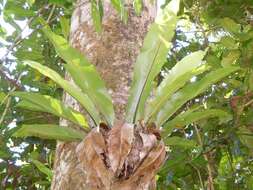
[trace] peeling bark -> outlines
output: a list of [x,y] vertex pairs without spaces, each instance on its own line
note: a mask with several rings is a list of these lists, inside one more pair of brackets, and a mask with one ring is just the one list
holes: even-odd
[[[97,34],[94,29],[92,22],[89,2],[85,0],[80,0],[77,4],[72,16],[71,25],[70,43],[76,48],[80,50],[95,65],[103,79],[105,80],[107,88],[112,97],[116,116],[118,120],[124,120],[125,110],[125,106],[127,102],[129,87],[131,82],[133,65],[139,52],[149,25],[153,21],[157,7],[149,5],[144,2],[144,9],[141,16],[136,16],[132,8],[129,8],[129,18],[127,24],[123,24],[115,10],[109,5],[108,0],[104,1],[104,9],[103,30],[101,34]],[[81,190],[88,189],[87,184],[87,177],[86,173],[77,157],[76,150],[78,143],[66,143],[58,142],[56,150],[54,169],[54,175],[51,187],[52,190]],[[79,105],[66,93],[64,97],[64,102],[68,105],[73,107],[77,110],[82,111]],[[66,121],[62,119],[61,124],[64,125],[69,125]],[[65,77],[70,80],[69,76]]]

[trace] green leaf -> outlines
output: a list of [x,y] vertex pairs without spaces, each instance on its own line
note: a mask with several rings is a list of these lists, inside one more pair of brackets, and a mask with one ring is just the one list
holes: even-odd
[[128,122],[132,123],[143,117],[144,107],[145,102],[150,94],[152,86],[152,83],[154,79],[160,71],[165,62],[168,51],[171,46],[170,42],[174,34],[175,29],[177,21],[177,17],[176,15],[178,10],[179,4],[179,0],[172,0],[160,13],[157,17],[154,23],[150,26],[149,31],[145,37],[143,46],[140,53],[134,66],[134,75],[133,80],[130,91],[130,96],[128,101],[126,119]]
[[28,6],[32,6],[35,2],[35,0],[27,0],[27,3],[30,5]]
[[190,140],[183,138],[175,136],[171,137],[169,137],[164,140],[165,145],[170,146],[178,146],[184,148],[194,148],[197,144],[194,140]]
[[238,129],[237,133],[242,143],[243,144],[249,148],[249,149],[253,149],[253,134],[250,129],[249,129],[245,126],[240,126]]
[[213,117],[218,117],[224,120],[224,118],[227,118],[227,120],[232,118],[231,114],[230,114],[225,111],[218,109],[212,109],[197,111],[193,111],[190,109],[191,110],[187,110],[187,111],[180,114],[173,119],[169,121],[166,123],[165,124],[163,128],[163,135],[166,136],[170,133],[171,133],[173,129],[178,128],[182,128],[187,125],[200,120]]
[[68,39],[70,30],[70,24],[69,19],[68,19],[64,17],[60,17],[60,23],[63,35],[64,35],[65,39]]
[[74,123],[87,129],[89,129],[88,125],[83,115],[80,113],[69,107],[67,107],[60,101],[49,96],[46,95],[42,95],[35,93],[19,92],[15,92],[11,94],[26,100],[19,103],[18,106],[37,111],[47,112],[63,118],[73,122]]
[[142,10],[142,0],[134,0],[133,3],[134,8],[136,13],[138,14],[136,15],[140,15]]
[[96,31],[100,33],[102,30],[102,17],[100,11],[101,13],[100,7],[96,0],[92,0],[91,3],[91,13],[93,21]]
[[34,165],[43,173],[47,175],[47,177],[51,180],[53,176],[53,174],[52,170],[51,170],[42,163],[40,161],[32,159],[33,160],[31,160]]
[[12,156],[10,152],[6,150],[3,150],[3,147],[1,151],[0,149],[0,159],[8,159]]
[[76,88],[71,82],[67,81],[61,77],[58,73],[51,69],[36,62],[32,61],[24,61],[24,64],[26,64],[30,66],[38,71],[42,74],[48,77],[61,87],[74,98],[82,105],[93,120],[97,125],[100,123],[100,119],[99,114],[95,108],[89,97],[80,91],[80,89]]
[[5,93],[0,91],[0,107],[3,102],[3,100],[4,102],[6,98],[6,94]]
[[128,17],[127,12],[125,9],[124,4],[124,0],[111,0],[111,3],[115,9],[120,15],[121,18],[124,22],[125,24],[127,21],[127,15]]
[[220,42],[222,42],[220,43],[226,47],[226,48],[231,49],[237,49],[239,44],[237,43],[236,42],[232,37],[226,36],[222,38]]
[[241,54],[239,50],[234,50],[230,51],[226,54],[228,55],[223,56],[221,63],[222,66],[225,67],[230,66],[236,63],[236,62],[240,57]]
[[7,1],[7,2],[4,8],[4,15],[6,16],[13,15],[14,17],[14,19],[21,20],[25,18],[26,17],[31,17],[36,15],[36,12],[30,9],[25,9],[22,7],[22,3],[18,1]]
[[78,141],[83,139],[84,138],[84,134],[80,133],[81,132],[68,127],[66,127],[50,124],[34,124],[32,125],[22,125],[21,128],[16,131],[13,135],[13,136],[18,137],[28,137],[30,136],[37,137],[45,139],[51,139],[63,141]]
[[233,34],[236,34],[240,32],[240,25],[235,22],[235,21],[230,18],[227,17],[227,18],[220,19],[219,22],[219,23],[224,29]]
[[170,98],[159,112],[157,116],[156,121],[157,126],[162,126],[179,108],[184,104],[191,99],[204,92],[210,85],[215,83],[232,73],[239,69],[238,67],[225,67],[227,68],[223,68],[217,69],[209,73],[199,81],[192,83],[184,87],[180,90],[174,94]]
[[172,94],[185,85],[185,83],[195,76],[202,73],[208,69],[208,67],[204,65],[201,67],[199,67],[201,64],[204,57],[206,53],[203,51],[197,51],[185,57],[180,61],[172,68],[159,86],[156,92],[154,99],[148,104],[147,109],[147,119],[149,120],[157,115],[157,114],[161,108],[166,102]]
[[249,74],[249,78],[248,83],[250,92],[251,91],[253,91],[253,70],[251,70]]
[[99,75],[94,65],[90,64],[86,58],[79,52],[75,49],[71,47],[65,39],[60,36],[53,33],[48,28],[43,30],[46,35],[50,40],[53,44],[59,56],[68,63],[64,65],[66,69],[70,74],[76,84],[81,88],[82,92],[86,94],[93,103],[98,110],[104,117],[107,123],[112,126],[114,119],[114,113],[112,101],[110,96],[105,87],[104,82]]

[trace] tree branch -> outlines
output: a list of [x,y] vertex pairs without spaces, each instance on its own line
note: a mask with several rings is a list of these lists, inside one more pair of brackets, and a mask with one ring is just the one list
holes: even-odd
[[[206,153],[205,152],[204,157],[207,162],[208,178],[208,190],[215,190],[214,187],[214,183],[213,179],[212,168],[209,157],[208,153]],[[194,129],[195,129],[198,141],[201,146],[202,148],[203,146],[203,142],[201,138],[199,130],[196,125],[194,125]]]
[[16,89],[20,90],[24,90],[23,89],[22,85],[18,83],[18,79],[16,80],[11,78],[3,71],[1,67],[0,68],[0,76],[7,81],[13,86],[17,88]]

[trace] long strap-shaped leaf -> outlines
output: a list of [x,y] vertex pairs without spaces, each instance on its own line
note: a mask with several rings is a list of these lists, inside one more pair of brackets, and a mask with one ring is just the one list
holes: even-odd
[[125,9],[125,1],[123,0],[111,0],[111,3],[115,9],[120,15],[121,19],[126,23],[128,18],[127,11]]
[[208,110],[193,111],[189,110],[176,116],[173,120],[169,121],[168,122],[164,124],[163,131],[163,136],[167,136],[168,134],[172,132],[173,129],[177,128],[181,128],[187,125],[200,120],[207,118],[218,117],[224,120],[224,118],[231,118],[231,114],[228,113],[228,112],[218,109],[206,109]]
[[49,168],[45,166],[45,164],[37,160],[32,159],[31,162],[32,160],[32,162],[38,169],[40,171],[46,175],[47,175],[48,178],[51,182],[51,180],[53,176],[53,171],[49,169]]
[[135,122],[137,120],[143,116],[145,102],[150,94],[152,83],[154,79],[160,71],[162,67],[165,62],[168,51],[171,46],[171,40],[174,35],[174,31],[176,27],[177,17],[176,15],[178,10],[179,4],[179,0],[172,0],[160,13],[157,17],[155,21],[150,27],[149,31],[145,37],[143,46],[140,53],[134,66],[134,75],[132,85],[130,91],[130,96],[128,101],[127,110],[126,120],[131,123]]
[[19,92],[13,92],[12,94],[26,101],[22,101],[17,105],[31,110],[46,112],[50,113],[68,120],[71,121],[76,124],[85,128],[85,129],[89,129],[89,128],[84,116],[80,113],[69,107],[67,107],[60,101],[56,99],[46,95],[41,95],[37,93]]
[[185,83],[191,79],[192,77],[201,73],[202,73],[208,69],[208,67],[203,65],[202,67],[198,67],[201,65],[203,57],[204,57],[205,53],[204,51],[197,51],[185,57],[180,61],[173,67],[159,86],[156,92],[156,94],[153,100],[148,104],[147,109],[147,114],[144,114],[147,116],[147,120],[150,120],[153,116],[157,114],[161,108],[166,102],[172,94],[185,85]]
[[210,85],[215,83],[217,82],[226,76],[239,69],[238,67],[228,67],[224,68],[216,69],[216,70],[209,73],[203,78],[201,80],[188,85],[183,88],[176,93],[172,95],[172,97],[166,103],[164,106],[157,115],[156,122],[157,126],[162,126],[169,118],[171,116],[184,104],[189,100],[204,92]]
[[27,64],[33,68],[37,70],[42,74],[48,77],[61,87],[81,104],[97,125],[100,123],[99,113],[98,113],[89,97],[85,94],[81,92],[81,90],[75,87],[74,86],[74,85],[62,78],[58,73],[51,69],[36,62],[32,61],[24,61],[24,64]]
[[18,137],[37,137],[45,139],[49,139],[65,141],[76,141],[81,140],[83,139],[85,135],[74,129],[66,127],[50,124],[35,124],[31,125],[22,125],[21,128],[16,131],[13,135],[13,136]]
[[69,45],[67,41],[62,37],[53,33],[47,26],[44,30],[44,32],[53,44],[59,56],[67,62],[65,66],[66,70],[71,74],[71,76],[75,82],[81,89],[90,99],[98,110],[104,117],[107,123],[112,126],[114,119],[114,113],[112,101],[110,96],[106,89],[105,85],[103,81],[99,75],[94,65],[90,64],[86,58],[78,51]]

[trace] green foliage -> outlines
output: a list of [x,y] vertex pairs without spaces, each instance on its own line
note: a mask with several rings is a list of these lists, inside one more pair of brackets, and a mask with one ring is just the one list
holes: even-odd
[[35,124],[31,125],[22,125],[21,128],[16,131],[13,135],[16,137],[25,137],[30,136],[37,137],[45,139],[51,139],[65,141],[76,141],[80,140],[84,138],[84,134],[83,134],[76,130],[72,128],[49,124]]
[[171,97],[166,103],[162,109],[160,109],[158,115],[157,113],[156,121],[158,125],[159,126],[165,123],[169,117],[173,115],[181,106],[191,99],[202,93],[212,84],[218,81],[239,69],[238,67],[225,67],[227,68],[222,68],[212,71],[200,80],[194,83],[188,85],[184,87],[174,94]]
[[103,9],[102,1],[101,0],[97,1],[96,0],[92,0],[91,3],[91,12],[94,24],[96,31],[100,33],[102,30],[102,26],[100,25],[102,25]]
[[69,81],[65,80],[56,72],[47,67],[40,64],[36,62],[30,61],[25,61],[24,64],[26,64],[37,70],[41,73],[48,77],[60,86],[67,92],[77,100],[79,101],[81,105],[85,108],[90,115],[94,122],[98,124],[99,122],[99,115],[94,106],[94,105],[88,96],[84,94],[77,88],[72,85]]
[[191,140],[187,140],[187,139],[175,136],[173,137],[171,137],[164,140],[166,145],[169,146],[174,146],[182,148],[192,148],[196,147],[197,143],[195,141]]
[[126,17],[128,17],[127,12],[125,9],[124,4],[124,0],[111,0],[111,2],[112,6],[116,9],[114,10],[117,10],[120,15],[121,19],[126,23],[128,18]]
[[134,8],[136,13],[139,15],[141,14],[143,4],[142,6],[142,0],[134,0],[133,3]]
[[153,99],[149,104],[147,108],[147,120],[149,121],[150,119],[155,117],[159,111],[170,98],[177,90],[181,88],[193,77],[197,75],[202,73],[208,69],[207,65],[201,66],[202,60],[205,56],[205,52],[203,51],[199,51],[191,54],[185,57],[173,67],[165,77],[161,83],[158,87],[156,91],[155,97]]
[[15,96],[16,96],[26,101],[24,101],[18,102],[17,106],[36,111],[47,112],[56,115],[57,117],[61,117],[67,119],[76,124],[86,129],[86,130],[89,129],[88,125],[83,115],[73,109],[69,107],[67,107],[60,101],[49,96],[45,95],[41,95],[36,93],[18,92],[15,92],[11,94]]
[[225,111],[217,109],[211,109],[195,111],[195,109],[190,109],[178,115],[173,119],[165,123],[164,128],[163,135],[167,135],[171,133],[173,129],[182,129],[183,127],[200,120],[209,118],[214,117],[219,117],[221,121],[224,121],[225,120],[226,122],[230,120],[232,116],[228,113]]
[[[74,81],[80,88],[85,95],[87,95],[94,105],[103,116],[108,124],[112,126],[114,118],[114,114],[112,102],[111,98],[106,90],[105,85],[95,68],[95,66],[89,63],[87,59],[79,52],[75,49],[71,47],[65,39],[58,35],[56,35],[49,30],[45,28],[43,31],[53,44],[56,50],[60,57],[64,59],[67,62],[64,66],[70,74]],[[86,109],[90,115],[95,115],[92,113],[90,113],[90,109]]]
[[[154,24],[145,40],[144,46],[135,66],[135,77],[132,85],[130,103],[132,108],[128,107],[128,120],[137,122],[140,118],[146,121],[155,121],[163,125],[162,134],[168,150],[168,158],[157,176],[158,188],[171,190],[178,189],[206,189],[208,185],[208,160],[211,164],[215,189],[229,190],[238,189],[252,190],[253,186],[252,137],[253,114],[252,116],[253,81],[252,52],[253,48],[252,10],[253,4],[252,0],[232,0],[220,1],[198,0],[180,0],[180,4],[177,17],[175,8],[174,13],[164,10],[166,22]],[[74,125],[87,126],[84,116],[61,103],[63,89],[78,100],[85,109],[91,116],[96,124],[106,120],[113,120],[111,108],[107,110],[99,109],[97,99],[101,101],[99,94],[95,97],[88,95],[87,90],[93,83],[87,87],[79,83],[77,88],[64,80],[65,68],[61,66],[63,61],[72,62],[71,58],[81,56],[78,52],[65,45],[69,35],[69,23],[74,1],[66,0],[37,1],[33,0],[8,0],[0,2],[4,20],[13,28],[11,33],[6,25],[0,25],[0,47],[3,52],[13,44],[21,32],[26,20],[33,19],[28,28],[32,30],[31,34],[22,33],[24,38],[16,44],[1,65],[5,73],[15,79],[22,73],[22,77],[18,83],[25,92],[20,93],[20,98],[9,98],[14,85],[1,77],[0,84],[0,118],[4,116],[0,126],[0,178],[1,184],[0,189],[49,189],[52,175],[51,170],[55,152],[55,141],[45,139],[82,140],[86,134],[69,127],[60,127],[54,124],[44,125],[44,123],[59,123],[59,117],[68,118]],[[102,1],[93,1],[92,15],[94,26],[98,32],[102,29],[101,23],[103,16]],[[127,22],[128,11],[122,0],[112,0],[112,4],[123,21]],[[42,8],[40,15],[46,21],[49,17],[49,24],[52,31],[48,31],[48,35],[44,35],[41,29],[43,25],[36,13]],[[140,14],[145,9],[139,0],[134,0],[133,4],[136,14]],[[36,62],[27,61],[31,68],[20,63],[24,60],[31,60]],[[69,51],[59,52],[61,47],[66,47]],[[103,93],[105,100],[108,95],[102,86]],[[17,138],[12,134],[17,134],[27,138]],[[73,73],[83,71],[67,69]],[[202,65],[197,64],[198,60],[203,60]],[[79,75],[77,80],[86,80]],[[83,57],[74,65],[79,65]],[[209,160],[204,157],[208,152]],[[171,1],[167,0],[163,8]],[[48,37],[57,38],[51,39],[48,43]],[[54,41],[59,42],[58,47]],[[183,59],[187,61],[182,65]],[[149,99],[150,94],[155,95]],[[161,41],[161,35],[165,41]]]
[[42,163],[40,161],[36,160],[32,160],[32,162],[42,173],[46,174],[49,180],[51,181],[51,180],[53,176],[53,172]]
[[150,26],[149,31],[144,39],[143,46],[134,66],[134,75],[133,80],[130,91],[130,95],[128,103],[126,120],[131,123],[135,123],[139,119],[143,118],[144,106],[145,102],[150,94],[152,87],[152,82],[159,73],[166,60],[166,56],[171,45],[170,42],[174,34],[175,26],[176,28],[177,17],[176,15],[179,4],[179,0],[174,0],[158,15],[154,23]]

